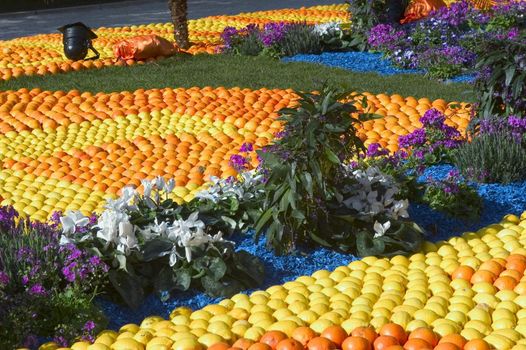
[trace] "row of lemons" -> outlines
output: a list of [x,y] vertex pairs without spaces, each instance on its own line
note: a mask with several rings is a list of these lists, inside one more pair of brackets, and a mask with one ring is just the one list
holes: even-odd
[[[369,327],[367,332],[362,332],[359,336],[367,338],[371,330],[396,337],[405,350],[433,348],[441,337],[453,343],[460,339],[471,342],[469,347],[463,345],[465,350],[510,349],[518,350],[526,348],[526,290],[498,288],[490,281],[474,278],[474,270],[515,270],[522,275],[526,266],[526,211],[522,216],[508,215],[499,223],[436,243],[425,242],[421,252],[408,257],[400,256],[389,258],[367,257],[337,268],[333,271],[321,270],[309,276],[302,276],[293,281],[248,294],[242,293],[195,311],[182,307],[175,309],[167,320],[155,315],[144,319],[141,324],[126,324],[118,331],[105,331],[98,335],[94,343],[79,341],[70,347],[74,350],[169,350],[197,350],[201,349],[224,350],[242,338],[233,349],[244,349],[244,345],[258,342],[275,346],[283,337],[298,339],[299,334],[322,334],[328,329],[348,335],[361,327]],[[341,336],[339,342],[333,339],[337,346],[301,344],[309,350],[356,349],[373,349],[373,344],[343,345]],[[417,333],[427,344],[417,341],[402,343],[405,332]],[[442,345],[435,349],[463,349],[458,345]],[[58,349],[54,343],[41,345],[41,350]],[[294,342],[277,350],[298,350]],[[253,350],[270,350],[263,346]],[[374,350],[385,349],[374,344]],[[471,275],[464,273],[472,268]]]
[[[173,26],[170,22],[158,24],[136,25],[132,26],[109,28],[102,27],[94,30],[99,37],[93,41],[95,47],[101,54],[100,59],[92,61],[70,61],[63,54],[62,38],[60,33],[50,34],[43,34],[0,42],[0,79],[7,80],[24,75],[37,75],[53,74],[75,70],[98,68],[114,65],[134,64],[134,61],[114,61],[113,47],[118,41],[135,36],[152,34],[173,40]],[[230,26],[240,28],[252,23],[262,24],[270,22],[305,22],[314,24],[338,21],[343,22],[348,21],[347,5],[342,4],[295,9],[284,9],[269,11],[262,11],[229,16],[213,16],[189,21],[189,33],[192,47],[187,51],[192,54],[205,53],[214,54],[220,41],[220,35],[225,27]]]
[[[53,211],[80,210],[86,214],[101,210],[106,200],[115,197],[124,186],[131,185],[141,188],[141,179],[151,179],[157,176],[175,179],[177,188],[174,193],[177,201],[190,200],[212,176],[226,177],[237,174],[229,163],[230,156],[237,153],[243,143],[252,143],[257,150],[268,144],[283,126],[277,119],[279,109],[294,106],[298,97],[292,90],[205,88],[136,90],[132,92],[104,93],[49,91],[37,89],[0,92],[0,195],[3,205],[13,205],[18,211],[38,220],[46,220]],[[448,115],[448,124],[464,131],[469,119],[469,105],[430,99],[364,93],[367,103],[366,110],[385,117],[361,124],[358,134],[367,144],[377,142],[392,151],[398,150],[398,137],[421,126],[419,119],[429,108],[437,108]],[[257,165],[255,154],[251,154],[252,166]]]

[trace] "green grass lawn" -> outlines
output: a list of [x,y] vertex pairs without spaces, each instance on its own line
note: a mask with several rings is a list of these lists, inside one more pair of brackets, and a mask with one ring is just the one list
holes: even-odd
[[303,91],[311,91],[317,88],[326,80],[331,84],[353,91],[392,94],[397,93],[405,96],[426,97],[433,99],[442,98],[448,101],[473,101],[474,96],[470,84],[444,83],[428,79],[421,75],[411,74],[384,76],[373,73],[360,73],[316,64],[295,62],[286,63],[264,57],[246,57],[222,55],[198,55],[194,56],[178,55],[161,61],[128,67],[112,67],[53,75],[24,77],[0,83],[0,90],[16,90],[22,88],[39,88],[47,90],[70,90],[75,89],[94,92],[132,91],[141,88],[147,89],[151,88],[207,86],[241,87],[254,89],[263,88],[290,88]]

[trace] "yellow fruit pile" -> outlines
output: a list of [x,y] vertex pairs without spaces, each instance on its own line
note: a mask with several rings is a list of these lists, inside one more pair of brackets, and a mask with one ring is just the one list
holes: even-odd
[[[173,25],[169,23],[157,23],[159,24],[138,25],[110,28],[102,27],[94,30],[98,37],[92,42],[101,55],[100,59],[93,61],[70,61],[63,54],[62,37],[60,33],[35,35],[30,37],[24,37],[6,41],[0,41],[0,79],[5,80],[24,75],[42,75],[115,65],[135,64],[135,61],[119,62],[114,61],[113,48],[114,44],[121,40],[135,36],[154,34],[173,41]],[[348,13],[346,4],[337,5],[317,6],[298,9],[285,9],[269,11],[262,11],[229,16],[213,16],[189,21],[189,29],[190,39],[193,44],[188,52],[193,54],[206,52],[213,54],[220,43],[220,35],[225,27],[230,26],[241,28],[251,23],[262,24],[270,22],[306,22],[310,24],[314,24],[337,21],[343,22],[348,21]]]
[[[268,330],[280,330],[290,338],[297,327],[307,326],[319,334],[332,325],[341,325],[348,334],[358,327],[371,325],[378,331],[387,323],[396,323],[409,332],[422,327],[430,328],[441,337],[451,334],[461,334],[466,340],[483,339],[497,350],[523,349],[526,343],[526,291],[499,290],[489,282],[474,282],[450,276],[462,266],[470,266],[474,269],[483,268],[488,261],[513,261],[526,259],[526,212],[520,217],[508,215],[499,223],[437,243],[425,243],[422,252],[408,257],[379,258],[368,257],[337,268],[333,271],[320,270],[309,276],[301,276],[295,280],[247,295],[242,293],[195,311],[182,307],[173,311],[168,321],[156,316],[147,317],[140,325],[130,324],[123,326],[118,332],[108,331],[99,334],[93,346],[83,342],[75,343],[70,349],[112,349],[116,350],[143,349],[203,349],[219,342],[233,343],[238,337],[256,341]],[[54,349],[53,344],[47,344],[41,349]]]
[[[230,155],[236,154],[243,143],[253,143],[256,149],[268,144],[283,126],[276,119],[278,109],[292,106],[298,96],[291,90],[261,90],[214,88],[206,87],[186,89],[156,89],[104,94],[74,91],[42,91],[38,89],[0,92],[0,195],[3,205],[13,205],[19,212],[44,221],[55,210],[80,210],[86,214],[101,210],[107,198],[113,198],[125,185],[141,186],[140,180],[162,176],[176,179],[176,201],[189,200],[211,176],[227,177],[236,174],[229,164]],[[374,95],[366,93],[368,103],[367,110],[386,117],[364,123],[359,130],[359,135],[367,143],[378,142],[392,151],[398,150],[398,137],[421,126],[418,120],[429,108],[436,108],[446,113],[449,124],[463,130],[469,121],[468,105],[455,103],[448,104],[442,100],[417,99],[398,95]]]

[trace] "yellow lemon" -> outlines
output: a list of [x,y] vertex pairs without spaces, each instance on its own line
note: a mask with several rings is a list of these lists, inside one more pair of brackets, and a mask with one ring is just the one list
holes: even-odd
[[145,345],[153,338],[153,334],[151,332],[144,330],[139,330],[135,335],[133,338],[135,340],[144,345]]
[[[342,323],[341,326],[348,333],[349,333],[353,330],[358,327],[363,327],[368,325],[368,322],[366,322],[362,320],[354,319],[350,318]],[[314,329],[311,324],[311,328],[316,332],[319,333],[323,332],[324,329],[328,327],[328,326],[324,328],[322,327],[326,325],[323,325],[319,327],[318,326],[318,330]]]
[[478,330],[473,328],[469,328],[465,327],[460,333],[467,341],[474,339],[481,339],[483,338],[483,334],[479,331]]
[[421,320],[412,320],[407,324],[406,329],[407,331],[411,332],[415,329],[425,327],[423,328],[428,328],[429,326],[427,323]]
[[96,343],[89,345],[87,348],[87,350],[110,350],[110,347],[102,343]]
[[335,323],[327,319],[319,319],[310,324],[310,328],[314,330],[316,332],[320,334],[327,328],[330,326],[334,325]]
[[265,332],[265,329],[258,327],[251,327],[245,332],[244,337],[245,338],[257,342]]
[[[198,338],[197,342],[193,339],[188,339],[188,342],[185,346],[188,344],[188,345],[193,344],[201,344],[206,347],[209,347],[214,344],[219,342],[223,342],[224,340],[222,337],[216,334],[208,333],[206,333]],[[181,341],[176,341],[176,342],[173,346],[173,350],[185,350],[176,348],[177,344]]]
[[[123,339],[117,339],[117,341],[111,345],[111,349],[116,350],[143,350],[145,349],[144,345],[137,341],[131,338],[125,338]],[[176,349],[179,350],[184,350],[182,349]]]
[[71,345],[71,350],[86,350],[90,344],[90,343],[83,341],[79,341],[81,342],[75,342],[75,343]]
[[309,324],[311,324],[317,320],[319,316],[318,314],[311,310],[306,310],[297,315],[299,316],[298,317],[306,323]]

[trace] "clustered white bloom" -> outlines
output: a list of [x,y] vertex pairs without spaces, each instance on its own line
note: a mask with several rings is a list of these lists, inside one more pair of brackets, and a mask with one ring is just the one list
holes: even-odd
[[329,22],[325,23],[314,25],[313,32],[319,35],[320,36],[324,36],[333,35],[337,33],[341,32],[340,22]]
[[214,176],[210,177],[212,185],[206,189],[201,191],[196,194],[196,198],[205,200],[209,200],[216,204],[221,201],[226,200],[231,197],[235,197],[240,201],[253,199],[253,198],[264,191],[261,188],[259,193],[254,191],[254,188],[262,181],[263,176],[252,169],[252,171],[241,172],[239,180],[229,179],[221,179]]
[[[408,214],[407,209],[409,204],[407,199],[397,201],[394,197],[399,193],[400,189],[396,185],[392,177],[382,173],[377,167],[370,167],[365,170],[359,169],[354,170],[347,167],[348,175],[353,177],[357,182],[345,189],[345,192],[352,194],[342,201],[348,208],[356,210],[360,216],[372,218],[381,214],[395,220],[400,217],[407,218]],[[374,229],[376,233],[374,238],[383,236],[391,226],[390,220],[382,224],[375,222]]]
[[[192,258],[192,248],[201,246],[214,242],[224,242],[221,232],[213,236],[205,233],[205,224],[198,217],[199,212],[194,212],[186,220],[178,219],[171,223],[167,222],[159,222],[156,217],[153,222],[143,228],[133,225],[130,221],[130,214],[140,210],[135,203],[141,197],[134,187],[125,187],[122,191],[122,195],[117,199],[107,201],[104,212],[99,216],[96,226],[96,237],[105,243],[106,248],[113,244],[120,253],[128,255],[134,250],[139,249],[138,233],[145,242],[157,238],[163,238],[174,244],[170,256],[170,266],[174,265],[181,257],[177,254],[177,247],[184,247],[186,260],[190,262]],[[144,190],[142,198],[151,209],[155,208],[159,202],[161,191],[167,194],[173,191],[176,183],[172,180],[166,181],[160,176],[151,181],[141,180]],[[84,216],[80,211],[70,211],[60,218],[63,230],[60,243],[65,244],[77,241],[73,236],[78,228],[88,225],[90,219]],[[80,241],[94,237],[89,233],[80,239]],[[235,194],[239,195],[239,189]]]

